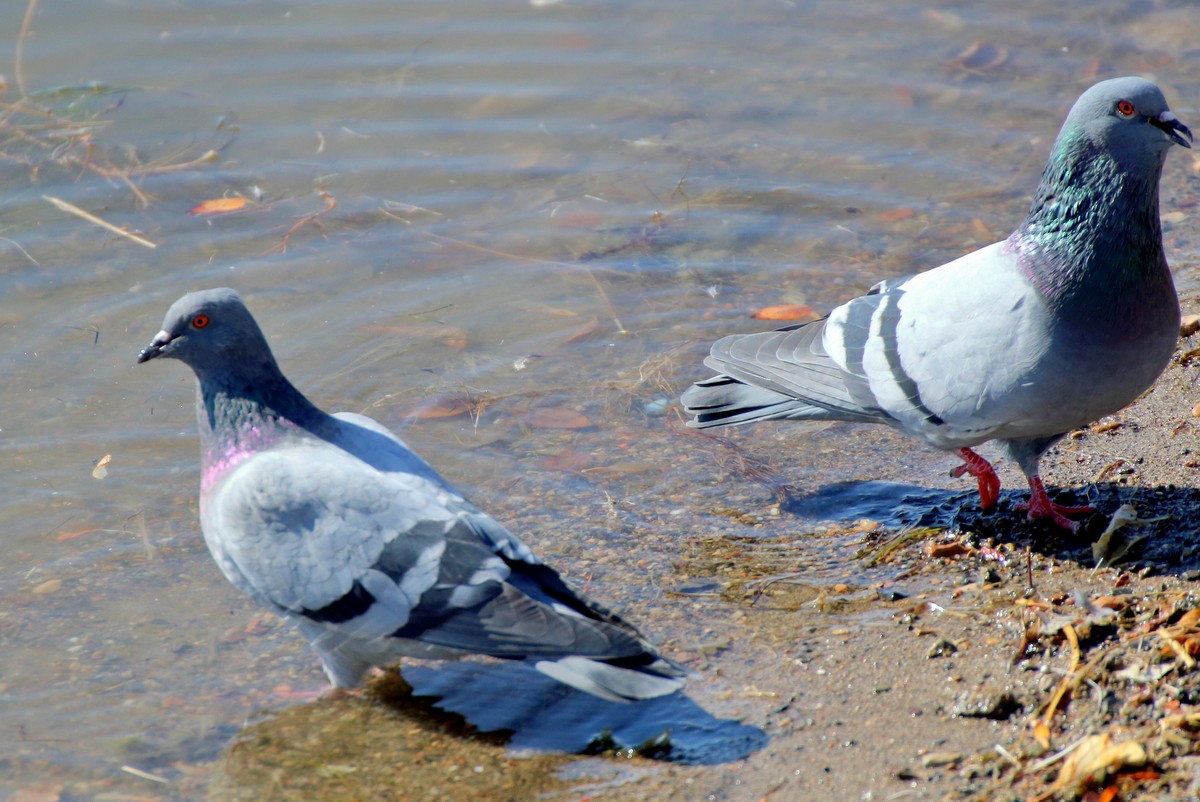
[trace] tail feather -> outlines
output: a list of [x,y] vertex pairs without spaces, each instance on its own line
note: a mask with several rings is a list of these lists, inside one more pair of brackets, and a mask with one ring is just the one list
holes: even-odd
[[534,663],[534,667],[544,674],[562,683],[604,699],[615,702],[628,702],[654,698],[671,694],[682,687],[682,671],[671,662],[660,658],[648,665],[627,667],[611,662],[572,655],[555,660],[542,660]]
[[694,384],[681,397],[685,411],[695,416],[687,425],[696,428],[734,425],[763,420],[825,420],[844,419],[845,413],[835,415],[825,408],[807,403],[799,399],[747,384],[724,374]]

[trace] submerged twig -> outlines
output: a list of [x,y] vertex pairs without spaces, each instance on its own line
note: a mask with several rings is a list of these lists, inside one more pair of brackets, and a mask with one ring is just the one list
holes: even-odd
[[273,253],[285,253],[291,236],[309,223],[313,223],[320,227],[315,221],[332,211],[337,205],[336,199],[332,194],[322,190],[318,190],[318,194],[326,203],[326,209],[305,215],[289,228],[281,238],[280,242],[265,251],[260,255],[265,255]]
[[151,249],[157,248],[156,244],[139,236],[118,227],[68,202],[54,196],[42,195],[43,199],[49,202],[60,210],[76,216],[113,233]]
[[491,255],[514,260],[520,260],[583,271],[592,284],[605,308],[620,334],[625,334],[629,332],[623,325],[609,296],[591,270],[585,265],[568,263],[528,256],[508,253],[489,248],[452,237],[426,232],[428,236],[436,240],[450,243],[462,247]]
[[33,18],[38,4],[38,0],[29,0],[16,43],[14,58],[14,75],[18,91],[23,101],[27,98],[27,94],[24,81],[23,58],[24,44],[31,28]]

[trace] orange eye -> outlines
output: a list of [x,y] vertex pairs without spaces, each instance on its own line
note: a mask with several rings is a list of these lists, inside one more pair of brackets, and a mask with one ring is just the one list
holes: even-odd
[[192,319],[191,324],[193,328],[202,329],[208,326],[210,322],[209,316],[202,314],[198,314]]
[[1130,117],[1135,113],[1135,108],[1133,104],[1127,100],[1119,100],[1116,105],[1116,109],[1121,116]]

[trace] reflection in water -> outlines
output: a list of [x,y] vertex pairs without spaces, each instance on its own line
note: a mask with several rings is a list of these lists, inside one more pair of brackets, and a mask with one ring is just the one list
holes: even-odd
[[557,683],[524,664],[500,664],[460,661],[431,668],[409,665],[401,671],[418,696],[439,696],[435,706],[461,715],[483,732],[511,730],[511,748],[582,753],[608,748],[634,751],[645,756],[685,764],[720,764],[744,758],[765,746],[769,738],[761,729],[729,719],[717,719],[686,696],[686,692],[632,703],[608,702]]

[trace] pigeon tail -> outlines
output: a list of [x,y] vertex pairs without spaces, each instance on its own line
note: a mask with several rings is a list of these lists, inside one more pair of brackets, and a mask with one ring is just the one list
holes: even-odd
[[655,660],[650,664],[637,666],[621,665],[631,663],[628,658],[606,661],[572,655],[555,660],[540,660],[533,666],[542,673],[562,683],[598,697],[615,702],[631,702],[669,695],[682,688],[682,671],[669,661],[648,654],[643,656]]
[[685,412],[694,416],[686,425],[695,428],[707,428],[742,424],[767,420],[812,420],[816,421],[849,420],[875,421],[878,417],[867,413],[859,414],[846,410],[833,411],[823,406],[808,403],[804,400],[750,385],[728,375],[719,375],[692,385],[681,397]]
[[787,396],[749,385],[727,376],[721,375],[695,384],[684,393],[681,398],[685,411],[695,416],[686,425],[696,428],[704,428],[745,423],[762,420],[804,417],[807,412],[813,417],[824,411]]

